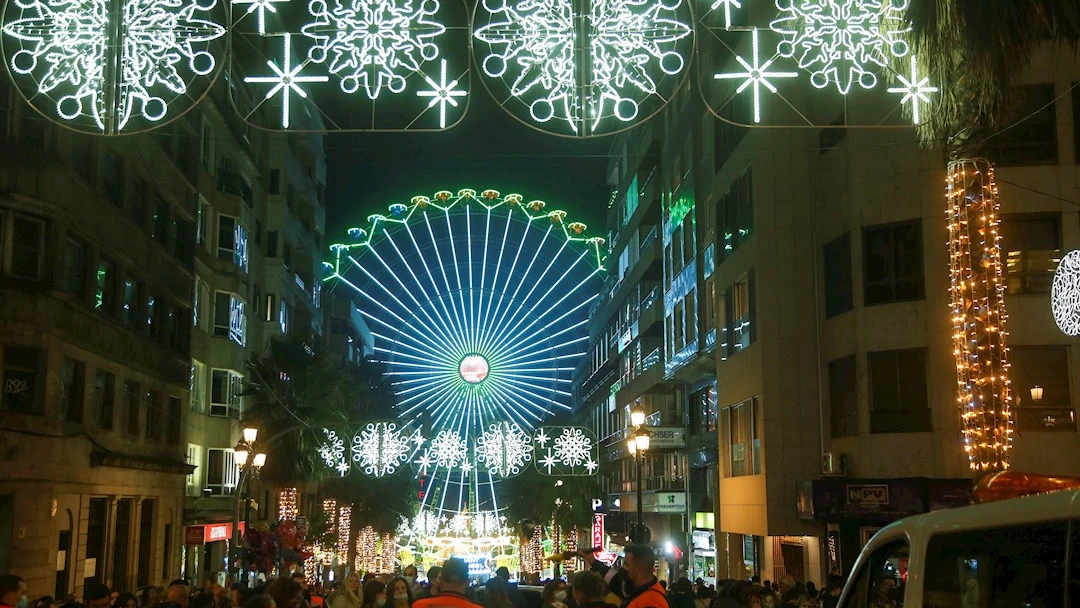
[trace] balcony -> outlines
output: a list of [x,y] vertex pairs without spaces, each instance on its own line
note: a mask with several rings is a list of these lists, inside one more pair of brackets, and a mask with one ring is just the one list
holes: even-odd
[[217,174],[217,181],[216,186],[218,191],[224,193],[239,197],[250,209],[254,204],[254,194],[249,182],[239,173],[226,167],[219,167]]
[[590,311],[589,334],[599,333],[599,329],[604,327],[620,305],[628,299],[642,282],[658,281],[662,279],[663,254],[662,243],[658,236],[659,225],[654,227],[643,240],[640,247],[641,253],[637,262],[629,268],[624,277],[604,286],[603,292],[611,295],[600,300],[594,309]]

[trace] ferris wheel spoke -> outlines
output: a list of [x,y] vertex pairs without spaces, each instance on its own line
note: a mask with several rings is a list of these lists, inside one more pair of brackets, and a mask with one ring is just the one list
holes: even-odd
[[520,387],[526,387],[538,390],[539,391],[544,391],[565,396],[570,397],[572,393],[546,386],[539,385],[523,380],[520,376],[508,374],[505,374],[504,377],[506,381]]
[[552,230],[552,226],[549,225],[540,243],[536,248],[524,272],[519,275],[517,283],[512,294],[507,300],[507,306],[503,309],[503,313],[494,325],[495,329],[494,332],[498,332],[497,328],[501,326],[503,320],[508,312],[513,309],[518,301],[518,295],[532,272],[533,267],[540,254],[544,249],[544,245]]
[[[445,315],[444,320],[448,332],[454,339],[454,343],[463,351],[467,349],[463,341],[460,341],[460,328],[453,324],[454,319],[447,308],[443,298],[439,296],[440,292],[440,288],[427,262],[427,258],[422,251],[410,226],[406,224],[406,231],[414,248],[429,279],[432,288],[436,296],[432,297],[428,295],[426,289],[424,291],[425,297],[431,302],[437,302]],[[403,254],[401,257],[403,264],[411,270],[411,266],[405,259]]]
[[[521,345],[532,342],[550,328],[569,316],[588,306],[599,294],[594,295],[568,310],[558,317],[549,321],[539,328],[526,335],[522,335],[528,331],[537,323],[552,311],[559,310],[562,303],[581,287],[581,283],[565,295],[549,309],[543,313],[534,317],[532,321],[514,335],[506,338],[502,344],[504,350],[517,348]],[[572,327],[576,327],[588,324],[587,318]],[[546,337],[551,338],[558,333]]]
[[[487,208],[485,215],[485,223],[483,247],[481,250],[481,263],[480,284],[477,296],[477,307],[476,348],[479,349],[479,345],[482,328],[480,326],[480,320],[483,319],[483,310],[484,292],[486,284],[486,273],[488,265],[486,262],[486,254],[489,250],[491,215],[491,208]],[[472,250],[470,246],[470,267],[472,267],[472,260],[471,258]]]
[[[542,284],[548,273],[554,266],[559,257],[565,249],[569,241],[564,241],[558,251],[552,257],[540,276],[534,280],[532,286],[527,294],[520,300],[521,304],[516,308],[520,313],[510,317],[507,321],[506,325],[507,329],[499,326],[495,331],[501,335],[511,335],[515,328],[525,321],[528,317],[527,312],[531,312],[534,307],[529,304],[530,299],[538,287]],[[544,296],[556,291],[559,285],[568,275],[564,274],[554,285],[545,286]]]
[[[379,259],[387,270],[395,279],[402,288],[409,293],[416,306],[432,323],[438,330],[441,336],[448,344],[455,345],[454,333],[443,319],[438,322],[432,316],[426,305],[420,303],[416,297],[403,284],[398,273],[394,272],[380,255]],[[394,249],[405,268],[416,284],[424,299],[430,304],[432,300],[424,286],[413,270],[412,265],[406,259],[391,234],[387,231],[384,236]]]
[[399,401],[398,406],[399,408],[411,402],[418,402],[402,411],[402,416],[407,416],[421,408],[425,408],[429,403],[436,402],[445,396],[452,395],[456,390],[453,384],[437,383],[433,383],[429,389],[403,400]]
[[[524,321],[532,315],[534,323],[553,311],[559,309],[559,305],[566,299],[573,295],[575,291],[588,283],[592,276],[591,274],[568,291],[555,303],[544,306],[545,300],[560,292],[560,286],[571,276],[570,272],[586,257],[587,252],[582,252],[557,281],[541,294],[540,299],[534,304],[530,302],[532,291],[522,300],[521,310],[535,314],[530,315],[520,315],[518,322],[507,330],[506,334],[513,334]],[[557,256],[552,262],[549,268],[555,263]],[[570,241],[564,241],[564,246]]]
[[[485,352],[489,349],[494,330],[494,322],[499,316],[506,299],[503,292],[500,292],[499,297],[495,302],[494,310],[489,307],[488,315],[481,324],[484,330],[484,335],[480,338],[479,349]],[[512,280],[528,236],[530,224],[526,223],[521,237],[518,241],[518,247],[516,253],[513,257],[506,278],[508,282]],[[498,253],[495,281],[499,281],[498,268],[501,264],[509,231],[511,217],[508,213],[507,220],[507,226],[503,242]],[[493,287],[489,299],[495,295],[496,291]],[[507,302],[507,307],[511,306]]]
[[[361,311],[361,315],[374,321],[383,327],[389,329],[392,335],[403,336],[416,343],[424,346],[423,352],[427,354],[426,360],[430,360],[432,355],[448,364],[452,365],[455,359],[454,353],[450,350],[450,346],[431,341],[425,334],[420,333],[418,338],[412,335],[408,330],[416,330],[412,324],[404,322],[399,326],[392,325],[378,318]],[[387,336],[379,335],[381,339],[387,340],[391,343],[397,343],[398,339],[391,339]]]
[[[444,211],[444,215],[446,223],[453,263],[452,268],[457,285],[457,293],[465,329],[465,333],[462,336],[467,346],[471,343],[470,334],[472,330],[472,323],[465,305],[464,296],[464,289],[461,280],[460,266],[457,255],[457,249],[451,224],[449,211]],[[470,216],[466,211],[466,219]],[[453,298],[452,292],[450,297]]]
[[[440,249],[437,245],[434,249],[443,281],[446,290],[444,295],[445,299],[449,300],[449,304],[454,316],[455,321],[461,335],[465,336],[465,321],[459,314],[454,297],[454,291],[450,284]],[[438,243],[427,212],[425,211],[423,215],[432,244]]]
[[[532,422],[526,419],[522,412],[518,408],[512,407],[511,394],[498,385],[493,385],[491,390],[492,396],[491,403],[488,404],[488,408],[493,416],[497,412],[502,413],[505,418],[518,421],[524,426],[533,427]],[[541,420],[537,416],[536,421]],[[496,399],[501,397],[502,401]]]
[[[420,340],[405,330],[413,328],[406,324],[401,327],[386,326],[399,338],[392,338],[373,331],[373,335],[392,344],[404,346],[420,354],[419,360],[430,362],[433,356],[448,365],[452,365],[452,355],[443,351],[440,345]],[[398,350],[390,350],[391,353],[398,353]]]
[[[570,406],[547,397],[533,392],[525,388],[521,388],[506,380],[500,378],[496,382],[508,391],[519,397],[526,395],[533,397],[542,403],[549,403],[563,410],[571,410]],[[546,414],[550,414],[551,410],[542,405],[529,401],[530,405]],[[537,421],[541,421],[542,417],[532,411],[526,409],[525,412],[534,417]]]
[[506,374],[507,377],[515,378],[523,380],[532,380],[542,382],[552,382],[566,384],[572,383],[571,378],[557,377],[551,377],[535,376],[524,374]]
[[[525,360],[531,362],[544,362],[553,360],[557,361],[571,359],[576,356],[584,356],[584,352],[573,351],[566,354],[558,354],[568,349],[569,346],[579,343],[588,341],[588,335],[556,345],[538,346],[530,350],[524,350],[503,360],[504,364],[509,363],[513,363]],[[552,357],[541,359],[530,359],[534,356],[548,353],[557,353]]]
[[497,354],[498,358],[521,351],[518,349],[528,349],[547,342],[551,342],[556,337],[567,332],[587,325],[589,319],[584,319],[555,333],[547,334],[546,332],[575,311],[571,310],[557,318],[550,321],[541,327],[524,336],[517,336],[513,339],[508,339],[502,343],[501,349]]

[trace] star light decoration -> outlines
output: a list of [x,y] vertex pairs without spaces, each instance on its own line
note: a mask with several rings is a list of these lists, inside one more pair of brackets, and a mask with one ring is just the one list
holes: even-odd
[[929,93],[938,93],[938,88],[930,85],[929,77],[919,78],[916,58],[913,54],[910,59],[910,76],[898,75],[902,86],[888,88],[887,91],[891,93],[899,93],[903,94],[900,104],[904,104],[910,102],[912,107],[912,115],[913,123],[917,125],[921,122],[920,113],[920,104],[925,103],[930,103]]
[[[84,129],[77,119],[89,117],[95,132],[114,135],[123,131],[137,115],[149,124],[158,123],[167,116],[171,105],[192,105],[191,98],[202,94],[192,84],[201,76],[209,86],[218,63],[211,43],[225,34],[225,28],[213,18],[218,9],[216,0],[125,0],[117,11],[109,0],[11,0],[4,13],[3,33],[14,40],[3,45],[5,58],[15,77],[16,85],[33,106],[38,99],[47,100],[62,123]],[[48,116],[53,112],[40,108]]]
[[725,28],[730,28],[732,23],[731,14],[732,8],[737,9],[742,8],[741,0],[715,0],[710,7],[711,10],[716,10],[722,6],[724,10],[725,24]]
[[540,427],[533,433],[533,441],[540,451],[536,463],[537,471],[549,475],[592,475],[599,469],[598,445],[590,430],[583,427]]
[[776,78],[793,78],[798,76],[796,72],[782,71],[768,71],[775,60],[775,56],[762,63],[760,59],[759,36],[759,30],[755,27],[752,31],[752,52],[749,62],[741,56],[736,55],[735,59],[744,69],[743,71],[718,73],[714,75],[714,79],[745,79],[736,90],[736,94],[741,93],[749,87],[752,87],[753,95],[754,123],[761,123],[761,113],[760,87],[764,87],[774,94],[778,92],[777,88],[769,80]]
[[427,109],[439,105],[439,128],[446,128],[446,109],[448,104],[458,108],[459,102],[454,98],[467,96],[467,92],[458,87],[459,80],[455,79],[447,83],[447,63],[444,58],[441,62],[440,81],[437,83],[425,73],[420,73],[432,89],[417,91],[417,97],[431,97]]
[[1070,336],[1080,336],[1080,250],[1074,250],[1067,253],[1060,261],[1055,272],[1051,292],[1051,302],[1053,316],[1057,325],[1062,332]]
[[289,2],[289,0],[232,0],[232,5],[249,5],[243,16],[250,15],[257,12],[258,33],[261,35],[266,35],[266,12],[277,13],[277,9],[273,4],[278,3]]
[[398,467],[407,462],[419,444],[415,439],[418,435],[418,431],[409,436],[393,422],[367,423],[362,430],[353,438],[352,457],[354,462],[365,474],[378,477],[394,474]]
[[400,94],[406,87],[406,76],[421,71],[421,65],[438,57],[439,49],[434,41],[447,30],[444,26],[433,19],[440,9],[439,0],[311,0],[308,11],[314,20],[302,27],[303,33],[315,41],[308,54],[313,63],[326,64],[329,72],[339,78],[341,91],[351,95],[362,88],[369,99],[376,100],[384,90]]
[[770,23],[770,29],[786,37],[777,47],[778,54],[782,57],[795,59],[799,67],[811,72],[810,83],[817,88],[826,88],[831,82],[842,95],[847,95],[854,83],[867,90],[877,85],[877,77],[872,70],[886,68],[890,59],[906,56],[910,48],[904,37],[911,29],[903,20],[903,14],[910,0],[775,0],[781,16]]
[[[579,12],[571,0],[483,0],[477,10],[485,13],[473,35],[483,47],[481,66],[487,77],[504,83],[508,94],[526,106],[531,120],[542,125],[554,119],[565,124],[553,129],[583,136],[616,130],[601,128],[606,119],[625,127],[637,119],[646,100],[655,99],[660,108],[678,85],[672,78],[683,73],[693,38],[688,5],[682,0],[590,0]],[[661,87],[657,80],[667,80],[667,86]]]
[[532,458],[532,444],[531,439],[517,424],[508,422],[492,423],[488,429],[476,441],[475,453],[477,462],[486,470],[503,477],[508,477],[518,474]]
[[284,34],[283,67],[279,68],[273,61],[268,60],[267,65],[275,75],[269,76],[246,76],[243,81],[250,83],[269,83],[273,85],[264,97],[268,100],[272,98],[280,91],[282,95],[282,127],[287,129],[290,125],[291,105],[291,94],[295,93],[305,100],[309,95],[298,85],[302,83],[320,83],[329,81],[328,76],[318,75],[305,76],[300,74],[306,64],[292,65],[293,58],[291,46],[291,33]]

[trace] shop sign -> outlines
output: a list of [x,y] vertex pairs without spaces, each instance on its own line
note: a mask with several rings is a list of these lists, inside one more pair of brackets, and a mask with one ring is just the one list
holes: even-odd
[[864,505],[872,504],[875,505],[889,504],[889,486],[886,484],[858,484],[847,486],[847,504]]
[[605,532],[605,515],[601,513],[594,513],[591,533],[592,541],[591,548],[604,548]]
[[682,448],[686,447],[685,429],[681,427],[650,427],[649,429],[652,433],[650,440],[650,450],[657,449]]
[[644,495],[642,503],[644,510],[652,512],[682,513],[686,511],[686,496],[685,492],[658,492]]
[[713,534],[711,531],[703,530],[694,530],[692,534],[693,548],[696,549],[709,550],[713,549]]
[[[189,526],[185,527],[185,544],[190,545],[200,545],[206,543],[231,540],[233,531],[233,526],[231,522]],[[239,527],[242,535],[245,530],[245,525],[242,521]]]
[[968,479],[903,478],[870,480],[833,478],[799,483],[797,491],[797,511],[800,518],[830,521],[850,520],[872,522],[886,522],[944,507],[962,506],[969,502],[972,482]]
[[826,547],[829,570],[841,569],[840,544],[840,534],[838,526],[834,524],[830,524],[827,532],[826,543]]
[[486,574],[491,573],[488,564],[488,556],[484,555],[463,555],[459,557],[467,564],[469,574],[474,576],[476,575]]

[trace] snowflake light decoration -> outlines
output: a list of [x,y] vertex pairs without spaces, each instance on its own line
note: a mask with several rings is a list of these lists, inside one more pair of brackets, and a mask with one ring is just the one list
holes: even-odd
[[[548,475],[592,475],[599,469],[598,445],[589,429],[581,427],[541,427],[534,432],[533,442],[541,446],[536,462],[536,470]],[[551,443],[550,447],[546,446],[549,439]]]
[[1056,324],[1063,333],[1070,336],[1080,336],[1080,250],[1074,250],[1067,253],[1060,261],[1054,275],[1051,294],[1052,311]]
[[285,34],[283,45],[283,60],[281,69],[273,61],[267,61],[268,66],[274,74],[270,76],[247,76],[244,80],[249,83],[268,83],[273,85],[265,95],[265,99],[271,99],[280,91],[282,95],[282,128],[290,127],[291,108],[291,94],[295,93],[305,100],[309,95],[298,85],[304,83],[315,83],[328,81],[328,77],[320,75],[300,75],[305,66],[302,64],[292,66],[291,34]]
[[752,32],[752,54],[749,62],[741,56],[736,55],[737,62],[743,67],[745,71],[737,72],[719,73],[714,75],[714,79],[744,79],[743,83],[736,89],[736,94],[742,93],[747,87],[752,87],[753,95],[754,123],[760,123],[761,119],[760,87],[764,87],[774,94],[778,91],[769,80],[775,78],[792,78],[798,75],[794,72],[768,71],[776,58],[771,58],[762,63],[760,62],[759,33],[755,27]]
[[376,100],[384,90],[399,94],[406,88],[406,76],[420,71],[422,63],[439,57],[439,49],[434,40],[446,31],[445,26],[433,20],[440,7],[439,0],[312,0],[308,6],[313,21],[302,27],[303,33],[315,41],[309,52],[309,58],[316,63],[326,63],[329,72],[339,77],[341,91],[351,94],[363,88],[369,99]]
[[487,470],[500,476],[506,477],[518,474],[522,469],[532,458],[532,445],[531,438],[515,423],[504,422],[491,424],[488,429],[477,439],[475,449],[477,462]]
[[[124,0],[117,9],[110,0],[12,0],[5,9],[3,31],[14,42],[4,45],[5,58],[21,92],[32,105],[46,99],[52,107],[39,110],[66,126],[107,134],[150,128],[171,113],[174,118],[191,107],[208,88],[218,64],[216,39],[222,38],[226,30],[220,23],[220,7],[216,0]],[[142,124],[131,127],[134,117]]]
[[326,466],[335,470],[343,477],[349,470],[349,463],[346,454],[346,449],[345,440],[341,437],[332,429],[322,429],[325,439],[322,445],[318,449],[318,454],[323,460]]
[[460,104],[455,98],[467,96],[467,92],[458,87],[458,78],[447,83],[447,63],[444,58],[441,62],[441,77],[438,83],[426,74],[421,74],[431,88],[430,90],[423,90],[417,91],[417,96],[431,98],[427,109],[439,105],[439,128],[446,128],[446,114],[447,104],[456,107]]
[[450,469],[460,469],[466,462],[466,443],[458,431],[442,430],[429,443],[426,452],[416,461],[420,474],[427,474],[429,468]]
[[904,37],[910,29],[901,18],[910,0],[775,0],[781,16],[770,24],[771,29],[786,38],[777,47],[779,56],[795,59],[800,67],[811,72],[810,83],[817,88],[826,88],[831,82],[841,94],[847,95],[854,83],[865,89],[875,88],[878,79],[872,70],[886,67],[890,59],[906,56],[910,48]]
[[506,518],[499,516],[495,511],[483,511],[475,514],[472,529],[476,535],[489,537],[500,536],[505,532],[504,522]]
[[353,438],[352,453],[353,463],[366,474],[377,477],[394,474],[399,466],[407,462],[413,452],[414,439],[397,428],[397,424],[392,422],[367,423],[362,430]]
[[485,55],[480,63],[486,75],[527,111],[529,120],[542,125],[556,119],[556,125],[544,129],[576,136],[603,134],[628,127],[642,114],[642,107],[648,103],[651,112],[659,110],[678,86],[693,44],[690,9],[684,0],[590,0],[580,12],[571,0],[483,0],[477,8],[482,25],[473,32]]
[[469,531],[471,517],[465,512],[457,514],[450,518],[447,528],[452,533],[460,536],[465,534]]

